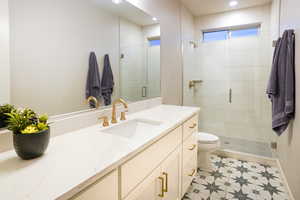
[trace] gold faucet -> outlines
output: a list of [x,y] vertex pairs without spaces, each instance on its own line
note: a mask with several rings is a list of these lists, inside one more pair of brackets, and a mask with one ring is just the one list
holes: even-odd
[[102,116],[104,117],[100,117],[99,120],[103,120],[102,126],[105,127],[109,126],[109,124],[108,117],[106,116]]
[[96,105],[95,106],[97,110],[100,106],[100,102],[97,100],[98,99],[93,96],[89,96],[86,100],[86,104],[89,104],[91,100],[92,101],[94,101],[94,102]]
[[[117,123],[116,114],[116,106],[119,102],[120,103],[123,105],[125,109],[128,109],[128,104],[124,101],[126,100],[124,100],[120,98],[120,99],[115,100],[112,105],[113,109],[112,107],[112,118],[111,123]],[[125,113],[126,112],[122,112],[121,115],[121,120],[126,120]]]

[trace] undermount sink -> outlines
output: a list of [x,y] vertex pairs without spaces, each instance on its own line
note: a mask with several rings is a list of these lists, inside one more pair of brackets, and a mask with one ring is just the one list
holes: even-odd
[[153,129],[154,128],[159,126],[163,123],[162,122],[149,120],[145,119],[134,119],[115,126],[104,130],[101,132],[111,134],[127,138],[132,138],[138,134],[145,134],[150,133]]

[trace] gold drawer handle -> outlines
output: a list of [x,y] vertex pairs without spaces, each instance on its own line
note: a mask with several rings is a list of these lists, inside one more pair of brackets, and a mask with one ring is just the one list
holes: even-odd
[[163,171],[163,175],[164,175],[166,179],[165,178],[166,182],[165,180],[165,186],[166,186],[164,190],[164,192],[168,192],[168,173],[164,172]]
[[188,149],[191,151],[192,151],[198,146],[195,144],[193,144],[191,148]]
[[192,173],[187,176],[193,177],[195,175],[196,171],[196,169],[193,169]]
[[158,177],[158,178],[161,182],[161,192],[158,196],[162,198],[164,197],[164,188],[165,182],[163,177]]
[[194,123],[193,125],[188,128],[192,129],[195,128],[197,125],[197,123]]

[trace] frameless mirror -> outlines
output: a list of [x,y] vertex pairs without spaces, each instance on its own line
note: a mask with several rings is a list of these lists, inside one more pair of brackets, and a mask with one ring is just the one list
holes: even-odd
[[[0,16],[2,34],[0,34],[0,41],[3,45],[0,56],[1,65],[0,81],[0,104],[9,103],[13,104],[17,107],[29,107],[40,113],[47,113],[51,115],[57,115],[91,109],[90,105],[86,104],[87,92],[87,82],[94,87],[102,87],[102,93],[111,82],[102,83],[106,78],[103,68],[106,63],[104,57],[108,55],[113,77],[113,90],[110,103],[115,99],[122,98],[130,102],[137,101],[160,96],[160,27],[156,19],[125,1],[99,0],[28,0],[24,1],[14,0],[8,0],[9,12]],[[87,80],[90,66],[91,52],[95,52],[99,75],[97,80],[92,74],[91,80]],[[104,105],[103,97],[99,97],[101,104]]]

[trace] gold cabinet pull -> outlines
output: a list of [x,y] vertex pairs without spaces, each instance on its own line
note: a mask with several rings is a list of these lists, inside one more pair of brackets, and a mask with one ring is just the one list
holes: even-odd
[[196,171],[196,169],[193,169],[192,173],[187,176],[193,177],[195,175]]
[[193,125],[188,128],[192,129],[195,128],[197,125],[197,123],[194,123]]
[[164,197],[164,184],[165,186],[164,178],[162,177],[158,177],[158,178],[161,182],[161,192],[158,196],[162,198]]
[[190,151],[192,151],[198,146],[195,144],[193,144],[192,147],[189,148]]
[[164,192],[168,192],[168,173],[164,172],[163,171],[163,175],[164,175],[166,179],[165,184],[166,187],[164,188]]

